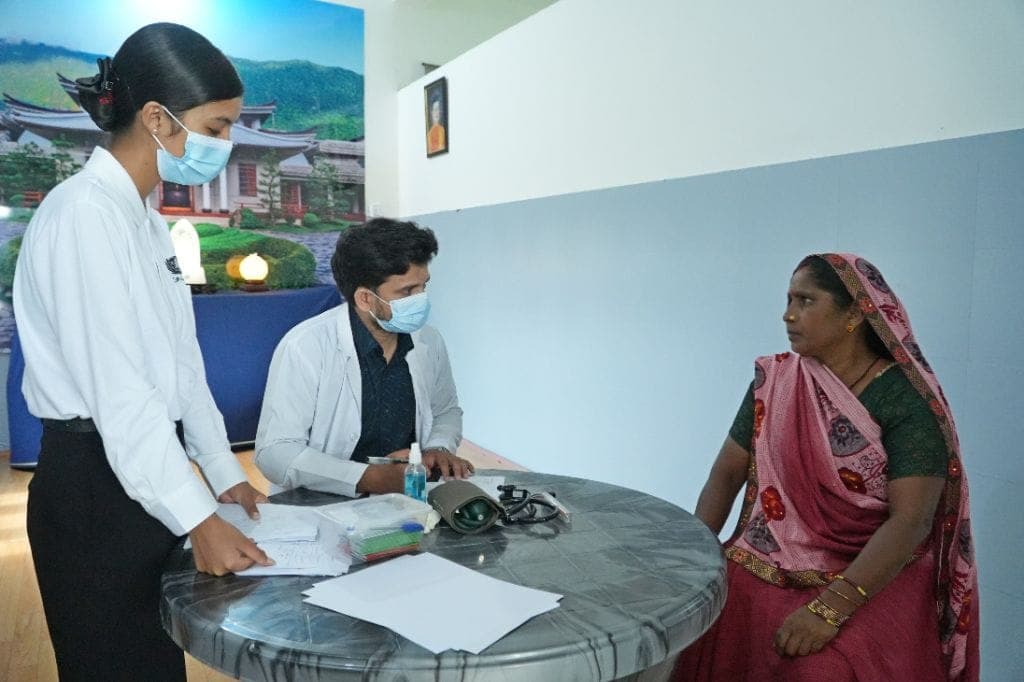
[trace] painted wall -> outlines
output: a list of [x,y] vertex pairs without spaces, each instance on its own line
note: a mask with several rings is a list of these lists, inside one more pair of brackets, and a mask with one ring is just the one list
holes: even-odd
[[508,27],[551,4],[553,0],[371,0],[331,0],[343,4],[363,8],[365,20],[365,67],[366,175],[367,209],[378,215],[394,215],[398,213],[398,186],[397,91],[424,74],[422,63],[443,64]]
[[981,568],[985,680],[1024,679],[1024,661],[1011,639],[1021,626],[1024,607],[1014,555],[1024,549],[1024,509],[1016,500],[1024,479],[1024,464],[1016,454],[1024,440],[1024,362],[1018,349],[1024,337],[1024,273],[1024,130],[420,216],[416,219],[438,231],[441,249],[431,269],[432,322],[443,331],[451,354],[468,438],[529,468],[614,482],[649,492],[691,509],[751,377],[753,357],[788,349],[781,318],[789,273],[804,254],[823,250],[856,251],[877,264],[907,307],[918,339],[941,380],[957,419],[974,502],[974,525]]
[[[621,482],[691,508],[751,376],[753,356],[787,348],[780,320],[788,274],[806,252],[838,249],[862,252],[879,266],[908,305],[918,335],[958,416],[972,491],[982,586],[984,680],[1024,679],[1024,660],[1011,639],[1023,623],[1024,606],[1012,557],[1024,549],[1024,512],[1013,494],[1024,482],[1020,386],[1024,367],[1017,351],[1024,337],[1024,279],[1016,266],[1024,252],[1024,5],[1013,0],[881,2],[792,3],[561,0],[400,91],[397,122],[399,211],[438,229],[442,252],[432,268],[433,320],[447,338],[466,414],[467,437],[531,468]],[[449,79],[451,153],[426,159],[421,88],[441,74]]]
[[[784,3],[656,0],[628,3],[617,0],[561,0],[401,90],[398,116],[400,213],[410,215],[659,180],[1017,128],[1024,124],[1024,4],[1016,0],[987,0],[975,3],[940,0],[841,2],[796,1]],[[439,75],[449,77],[451,154],[425,158],[421,86]]]

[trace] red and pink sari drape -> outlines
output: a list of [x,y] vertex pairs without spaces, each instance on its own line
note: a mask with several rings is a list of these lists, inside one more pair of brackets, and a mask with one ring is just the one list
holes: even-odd
[[886,456],[879,425],[840,379],[816,360],[789,353],[759,358],[755,363],[753,456],[738,531],[726,545],[730,592],[725,610],[713,629],[681,657],[676,679],[813,678],[820,674],[831,679],[978,679],[977,571],[974,564],[967,488],[954,421],[938,381],[914,339],[906,312],[877,270],[865,260],[849,254],[825,255],[904,374],[933,411],[950,452],[947,480],[931,535],[893,581],[861,608],[823,652],[796,659],[781,659],[771,648],[771,638],[785,617],[813,597],[849,565],[888,516]]

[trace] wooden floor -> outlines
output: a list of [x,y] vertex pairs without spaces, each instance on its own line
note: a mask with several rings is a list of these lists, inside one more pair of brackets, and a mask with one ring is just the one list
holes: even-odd
[[[3,451],[0,455],[0,680],[11,682],[51,682],[57,680],[55,661],[46,626],[25,528],[25,517],[28,483],[31,479],[32,472],[14,470],[9,467],[9,453]],[[464,440],[457,454],[469,460],[478,468],[522,469],[522,467]],[[234,679],[213,670],[186,654],[187,673],[189,682],[218,682]],[[254,486],[266,493],[269,484],[252,463],[253,452],[238,453],[239,460]]]

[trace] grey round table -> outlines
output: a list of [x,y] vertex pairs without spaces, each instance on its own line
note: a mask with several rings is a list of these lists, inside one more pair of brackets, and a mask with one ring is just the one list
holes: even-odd
[[[560,607],[530,620],[477,655],[449,650],[437,656],[386,628],[304,603],[302,592],[324,577],[214,577],[195,572],[190,551],[176,550],[163,576],[161,610],[164,627],[184,650],[215,669],[245,680],[519,681],[542,682],[668,679],[677,654],[707,630],[720,613],[726,597],[725,568],[719,542],[703,524],[681,508],[642,492],[582,479],[524,472],[486,471],[535,492],[552,490],[573,513],[571,528],[559,522],[496,528],[477,536],[463,536],[442,525],[423,538],[422,549],[502,580],[564,594]],[[275,496],[272,501],[293,504],[323,504],[344,498],[299,489]]]

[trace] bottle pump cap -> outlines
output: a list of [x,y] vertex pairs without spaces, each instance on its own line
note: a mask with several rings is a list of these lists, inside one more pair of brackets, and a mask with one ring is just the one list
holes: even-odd
[[413,442],[410,449],[409,458],[409,464],[422,464],[422,454],[418,442]]

